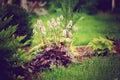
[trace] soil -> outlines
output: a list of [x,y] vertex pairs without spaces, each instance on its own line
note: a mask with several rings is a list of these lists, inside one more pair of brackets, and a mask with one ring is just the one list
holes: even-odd
[[87,47],[88,46],[75,46],[75,48],[80,55],[82,56],[87,55],[89,55],[94,52],[93,51],[92,49]]

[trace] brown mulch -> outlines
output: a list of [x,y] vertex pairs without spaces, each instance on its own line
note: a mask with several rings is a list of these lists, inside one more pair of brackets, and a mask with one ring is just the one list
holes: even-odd
[[93,53],[93,49],[89,48],[86,46],[75,46],[75,48],[77,51],[81,56],[84,55],[91,55],[89,54]]
[[75,46],[76,51],[81,55],[76,57],[78,61],[78,63],[80,63],[81,64],[84,59],[86,59],[91,60],[92,58],[91,53],[93,53],[93,49],[89,48],[86,46]]

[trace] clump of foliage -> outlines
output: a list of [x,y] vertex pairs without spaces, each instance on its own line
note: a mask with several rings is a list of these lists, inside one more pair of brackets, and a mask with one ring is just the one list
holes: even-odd
[[[4,29],[4,27],[8,22],[9,24],[9,22],[12,18],[13,17],[8,18],[4,18],[4,19],[0,17],[0,23],[1,21],[0,25],[0,29],[2,29],[0,33],[0,65],[1,63],[0,68],[1,71],[0,76],[1,74],[0,79],[5,80],[9,80],[7,79],[13,80],[13,75],[19,74],[18,72],[20,72],[19,68],[18,71],[16,72],[15,67],[18,67],[20,64],[17,63],[19,62],[23,63],[24,61],[25,60],[21,61],[18,61],[14,56],[15,54],[19,54],[19,55],[20,56],[16,58],[18,58],[22,56],[23,56],[23,55],[25,52],[25,51],[23,52],[20,48],[18,51],[18,48],[23,46],[27,45],[27,43],[26,41],[23,45],[21,42],[25,37],[26,36],[16,37],[14,34],[17,28],[17,26],[9,26],[8,28]],[[20,54],[18,53],[20,52],[23,54]],[[23,59],[26,57],[24,55],[24,58]]]
[[[39,46],[43,46],[47,44],[54,43],[63,42],[67,44],[68,42],[68,45],[71,45],[72,41],[73,35],[72,33],[78,29],[75,25],[74,25],[72,20],[68,21],[68,23],[66,24],[64,24],[64,18],[61,14],[61,16],[56,18],[57,19],[52,18],[51,20],[47,21],[47,26],[45,27],[42,22],[42,20],[38,20],[37,23],[36,25],[35,23],[35,26],[33,30],[34,35],[33,35],[34,37],[32,38],[36,38],[34,41],[33,39],[33,43],[39,44],[40,43],[42,44]],[[38,38],[42,38],[40,39],[36,39]]]
[[29,62],[29,63],[24,64],[23,67],[26,71],[33,73],[39,72],[46,69],[51,69],[55,67],[62,67],[60,66],[68,67],[68,66],[72,61],[72,57],[69,52],[66,52],[67,48],[66,50],[67,47],[62,43],[57,43],[59,44],[52,44],[46,47],[44,45],[44,51],[43,51]]
[[114,46],[112,41],[102,37],[98,37],[100,38],[95,38],[90,42],[88,43],[88,47],[91,47],[94,51],[94,53],[93,54],[97,56],[106,56],[111,54],[115,52],[114,50]]
[[18,25],[17,29],[14,34],[16,35],[14,36],[25,36],[26,35],[25,39],[21,41],[23,41],[24,42],[29,39],[30,39],[30,37],[32,34],[32,28],[30,27],[31,23],[31,19],[29,13],[27,11],[20,7],[16,5],[6,5],[1,8],[0,9],[0,13],[1,11],[0,16],[2,21],[4,18],[8,18],[12,16],[13,16],[11,20],[7,23],[3,26],[5,27],[0,27],[0,31],[9,27],[9,26],[13,26]]
[[60,7],[55,11],[59,14],[63,14],[64,18],[64,24],[67,25],[71,19],[73,21],[73,25],[77,23],[76,22],[80,19],[80,15],[76,14],[79,12],[78,10],[74,11],[74,8],[77,2],[77,0],[76,1],[70,0],[62,0],[57,2],[60,4]]
[[[74,57],[71,53],[70,47],[72,43],[72,36],[73,38],[72,33],[73,29],[76,29],[75,25],[74,28],[72,22],[73,21],[68,21],[70,22],[66,26],[62,24],[63,18],[63,16],[61,16],[56,19],[52,18],[53,19],[47,22],[49,28],[48,29],[48,35],[47,32],[46,28],[43,24],[41,20],[38,20],[36,25],[35,23],[35,29],[34,27],[33,32],[36,38],[36,36],[41,36],[41,41],[39,38],[40,42],[41,43],[37,43],[42,45],[39,45],[35,51],[36,52],[35,54],[37,55],[33,60],[29,62],[24,64],[23,67],[23,68],[29,72],[34,73],[47,69],[52,69],[54,67],[59,67],[63,66],[64,67],[68,67],[68,66],[72,61]],[[40,31],[40,34],[42,35],[39,35],[38,31]],[[34,49],[33,51],[30,52],[33,53],[34,53]]]
[[74,13],[78,13],[78,10],[75,11],[73,10],[78,0],[60,0],[62,1],[58,0],[55,1],[53,0],[50,1],[48,0],[48,5],[50,9],[48,10],[56,12],[59,16],[61,13],[64,17],[64,24],[67,25],[70,20],[72,20],[74,25],[78,20],[80,17],[80,16]]

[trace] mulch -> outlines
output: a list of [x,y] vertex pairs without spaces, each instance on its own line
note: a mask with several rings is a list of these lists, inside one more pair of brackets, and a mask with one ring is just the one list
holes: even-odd
[[75,48],[78,54],[79,52],[80,56],[77,56],[77,59],[80,64],[81,64],[84,59],[91,60],[92,58],[91,54],[93,53],[93,49],[89,48],[86,46],[75,46]]

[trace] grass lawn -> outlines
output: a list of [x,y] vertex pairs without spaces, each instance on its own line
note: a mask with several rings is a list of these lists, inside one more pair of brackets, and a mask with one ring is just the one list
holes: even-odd
[[[120,80],[120,56],[111,56],[107,57],[96,57],[91,60],[85,60],[81,63],[83,64],[71,64],[69,68],[58,68],[60,69],[55,68],[52,70],[50,70],[43,72],[40,73],[40,80]],[[87,45],[92,39],[101,36],[103,37],[107,36],[114,37],[118,39],[120,39],[120,19],[119,15],[109,15],[111,14],[104,15],[98,14],[96,15],[78,14],[85,18],[83,20],[79,20],[76,25],[77,27],[78,25],[79,30],[74,33],[74,36],[73,41],[74,41],[73,45],[77,46],[82,45]],[[42,16],[34,18],[32,19],[33,23],[36,23],[37,21],[37,19],[42,19],[44,24],[46,25],[47,20],[50,20],[51,18],[55,18],[60,15],[54,14],[50,14],[48,15]],[[33,39],[35,40],[39,40],[40,38],[34,36]]]
[[[108,15],[99,14],[95,15],[79,14],[81,16],[85,18],[83,20],[79,20],[76,25],[77,27],[78,25],[79,30],[74,33],[74,39],[73,37],[74,45],[78,46],[81,45],[85,45],[89,42],[94,38],[101,36],[104,36],[102,37],[107,36],[114,37],[120,39],[120,16],[118,15],[114,15],[106,14]],[[52,18],[55,18],[60,15],[54,14],[50,14],[45,16],[41,16],[38,18],[39,17],[33,18],[33,22],[36,23],[37,19],[42,19],[44,23],[45,23]]]
[[93,16],[85,15],[83,13],[84,20],[80,21],[78,21],[77,25],[78,25],[80,29],[79,28],[78,34],[77,32],[74,39],[75,39],[74,43],[75,41],[75,45],[82,45],[86,44],[94,38],[96,37],[103,36],[103,37],[106,36],[115,37],[120,39],[120,35],[119,37],[120,31],[120,26],[119,21],[120,23],[120,17],[118,16],[114,16],[108,15],[104,16],[106,15],[97,15]]
[[39,80],[120,80],[120,56],[113,56],[111,57],[98,57],[94,58],[91,60],[83,60],[85,61],[81,64],[83,65],[73,64],[67,69],[65,68],[56,69],[56,68],[50,71],[48,71],[41,73],[41,79]]

